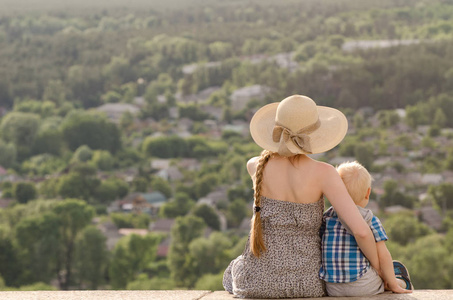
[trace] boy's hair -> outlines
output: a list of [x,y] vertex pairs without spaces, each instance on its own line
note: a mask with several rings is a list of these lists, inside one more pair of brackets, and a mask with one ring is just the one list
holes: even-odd
[[356,161],[352,162],[346,162],[341,164],[336,168],[346,187],[351,197],[355,203],[358,203],[364,199],[367,193],[367,191],[371,186],[372,177],[366,169],[366,168]]

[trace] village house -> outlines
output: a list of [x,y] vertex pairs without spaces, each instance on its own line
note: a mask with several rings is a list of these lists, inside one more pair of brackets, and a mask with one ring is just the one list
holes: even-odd
[[227,187],[223,186],[221,186],[216,189],[208,194],[204,197],[200,198],[197,202],[197,203],[202,204],[207,204],[213,206],[214,206],[222,200],[227,201],[228,199],[227,191]]
[[113,122],[117,124],[119,124],[122,116],[124,113],[128,112],[135,116],[139,113],[140,109],[140,108],[132,104],[122,103],[107,103],[105,104],[100,106],[96,108],[97,111],[105,113],[108,118]]
[[158,246],[157,252],[157,256],[160,257],[166,257],[168,253],[169,248],[171,241],[170,233],[175,221],[174,219],[162,218],[163,219],[159,219],[154,222],[150,223],[148,227],[149,231],[154,233],[163,234],[166,236],[161,242]]
[[180,180],[184,178],[184,176],[176,166],[172,166],[166,169],[159,170],[155,175],[160,177],[165,180],[171,182]]
[[138,212],[147,213],[153,216],[157,215],[159,210],[161,206],[167,202],[167,199],[161,192],[155,191],[148,193],[132,193],[126,196],[124,199],[112,202],[107,209],[108,212],[125,212],[123,213]]
[[420,217],[422,222],[423,222],[432,228],[438,231],[442,228],[442,218],[439,212],[431,206],[425,206],[423,207],[422,207],[418,210],[416,212]]
[[254,85],[250,86],[247,86],[236,90],[230,95],[232,106],[233,111],[240,111],[246,108],[248,102],[253,99],[264,100],[266,96],[270,91],[269,87],[261,85]]

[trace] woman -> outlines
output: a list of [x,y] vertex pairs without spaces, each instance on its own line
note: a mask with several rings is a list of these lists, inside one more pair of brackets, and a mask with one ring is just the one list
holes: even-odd
[[351,229],[362,251],[370,261],[372,266],[379,272],[379,265],[375,242],[370,229],[361,216],[334,167],[328,164],[314,160],[306,155],[325,152],[334,147],[343,139],[347,131],[347,119],[340,111],[327,107],[317,106],[314,101],[305,96],[293,95],[280,102],[267,105],[258,110],[251,121],[250,128],[252,137],[257,144],[264,149],[260,157],[253,157],[247,164],[247,169],[254,182],[254,210],[249,241],[243,254],[231,262],[225,272],[223,282],[225,289],[236,296],[244,298],[275,298],[320,297],[325,295],[324,282],[318,278],[321,261],[321,252],[319,232],[324,208],[323,196],[327,197],[339,215]]

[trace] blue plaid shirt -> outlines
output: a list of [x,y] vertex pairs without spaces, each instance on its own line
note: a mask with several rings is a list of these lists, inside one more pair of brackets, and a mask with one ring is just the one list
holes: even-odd
[[[350,232],[346,225],[343,226],[332,206],[324,214],[320,234],[322,238],[322,262],[319,274],[319,277],[326,282],[339,283],[352,282],[357,280],[366,273],[370,267],[370,263],[362,253],[354,237]],[[379,219],[372,214],[371,210],[358,207],[360,212],[370,227],[374,235],[376,242],[389,240]]]

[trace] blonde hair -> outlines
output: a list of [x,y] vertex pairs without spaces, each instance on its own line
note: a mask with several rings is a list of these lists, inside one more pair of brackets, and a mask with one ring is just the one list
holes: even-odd
[[[262,222],[260,214],[261,206],[261,188],[262,186],[264,169],[270,158],[274,156],[279,156],[279,154],[266,150],[262,150],[261,154],[256,167],[254,187],[254,207],[260,207],[260,209],[256,210],[252,218],[251,224],[250,241],[250,250],[256,257],[260,257],[261,253],[266,251],[263,235]],[[298,154],[290,157],[287,157],[292,164],[299,159],[301,155]]]
[[[250,245],[251,252],[258,258],[266,249],[264,242],[262,228],[262,222],[260,216],[260,211],[255,211],[255,212],[251,222]],[[263,178],[263,174],[264,168],[267,163],[272,155],[272,152],[266,150],[262,151],[256,167],[255,177],[254,192],[254,207],[260,207],[261,199],[261,189]]]
[[363,200],[366,197],[368,189],[371,187],[372,178],[368,171],[361,164],[356,161],[352,162],[346,162],[341,164],[336,168],[346,187],[351,197],[356,204]]

